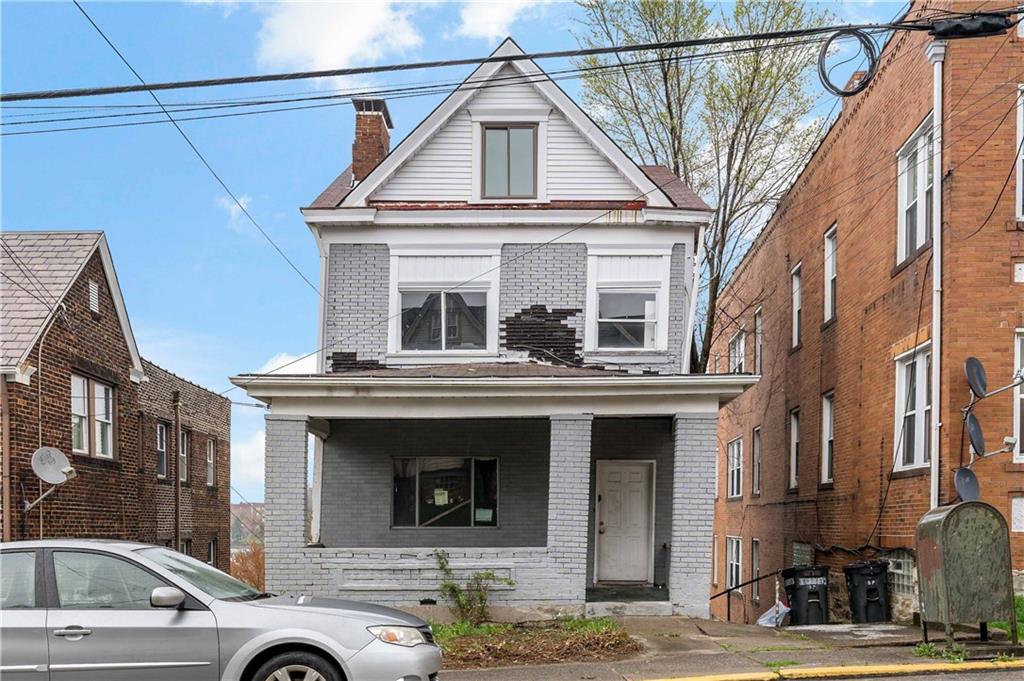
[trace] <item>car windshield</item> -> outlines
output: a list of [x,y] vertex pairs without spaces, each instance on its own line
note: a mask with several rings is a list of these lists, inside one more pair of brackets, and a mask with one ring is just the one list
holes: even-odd
[[141,555],[163,567],[214,598],[228,600],[254,600],[268,596],[229,575],[207,564],[186,555],[160,546],[138,550]]

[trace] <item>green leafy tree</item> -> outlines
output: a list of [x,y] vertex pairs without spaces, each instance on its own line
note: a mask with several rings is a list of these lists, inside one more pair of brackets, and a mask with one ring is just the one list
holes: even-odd
[[[805,40],[791,40],[785,49],[771,48],[779,41],[757,40],[719,47],[675,48],[623,55],[594,55],[579,60],[578,66],[606,68],[584,71],[582,97],[584,107],[630,155],[643,162],[668,166],[716,209],[705,236],[691,370],[706,371],[715,328],[716,305],[724,283],[820,139],[825,127],[811,116],[816,104],[809,78],[819,48]],[[795,0],[750,1],[714,6],[698,0],[579,0],[582,11],[576,38],[582,47],[652,43],[725,35],[749,34],[821,26],[832,17],[816,5]],[[693,57],[724,49],[732,50],[754,48],[737,54]]]

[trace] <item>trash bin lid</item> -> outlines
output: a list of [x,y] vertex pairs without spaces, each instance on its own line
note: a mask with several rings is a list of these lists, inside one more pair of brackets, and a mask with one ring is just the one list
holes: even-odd
[[885,559],[875,559],[871,560],[858,561],[848,564],[843,567],[844,572],[865,572],[870,573],[888,569],[889,561]]

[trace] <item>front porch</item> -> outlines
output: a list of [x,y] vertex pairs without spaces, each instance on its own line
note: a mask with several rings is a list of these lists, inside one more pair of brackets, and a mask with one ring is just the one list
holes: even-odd
[[[657,611],[707,617],[710,580],[717,410],[723,385],[694,392],[694,384],[706,377],[681,377],[690,389],[667,400],[675,410],[667,413],[663,391],[645,392],[666,377],[609,377],[605,395],[590,395],[591,413],[536,413],[549,398],[535,387],[532,402],[508,399],[509,382],[502,382],[503,396],[451,404],[461,417],[414,418],[393,400],[378,399],[379,418],[335,413],[345,400],[292,401],[278,394],[267,422],[265,537],[268,590],[313,593],[410,607],[436,602],[440,577],[433,551],[445,550],[458,578],[486,569],[513,581],[515,586],[496,586],[490,602],[534,615],[580,614],[603,594],[618,604],[625,594],[643,592]],[[307,432],[316,436],[310,521],[307,535]],[[569,405],[582,399],[569,384],[560,403]],[[622,400],[628,382],[636,400]],[[286,413],[299,406],[308,413]]]

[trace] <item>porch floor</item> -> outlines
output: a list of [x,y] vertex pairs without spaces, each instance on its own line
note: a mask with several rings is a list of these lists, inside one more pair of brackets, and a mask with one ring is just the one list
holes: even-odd
[[585,602],[612,602],[625,603],[636,602],[669,601],[668,589],[656,586],[646,585],[612,584],[605,585],[599,584],[586,589]]

